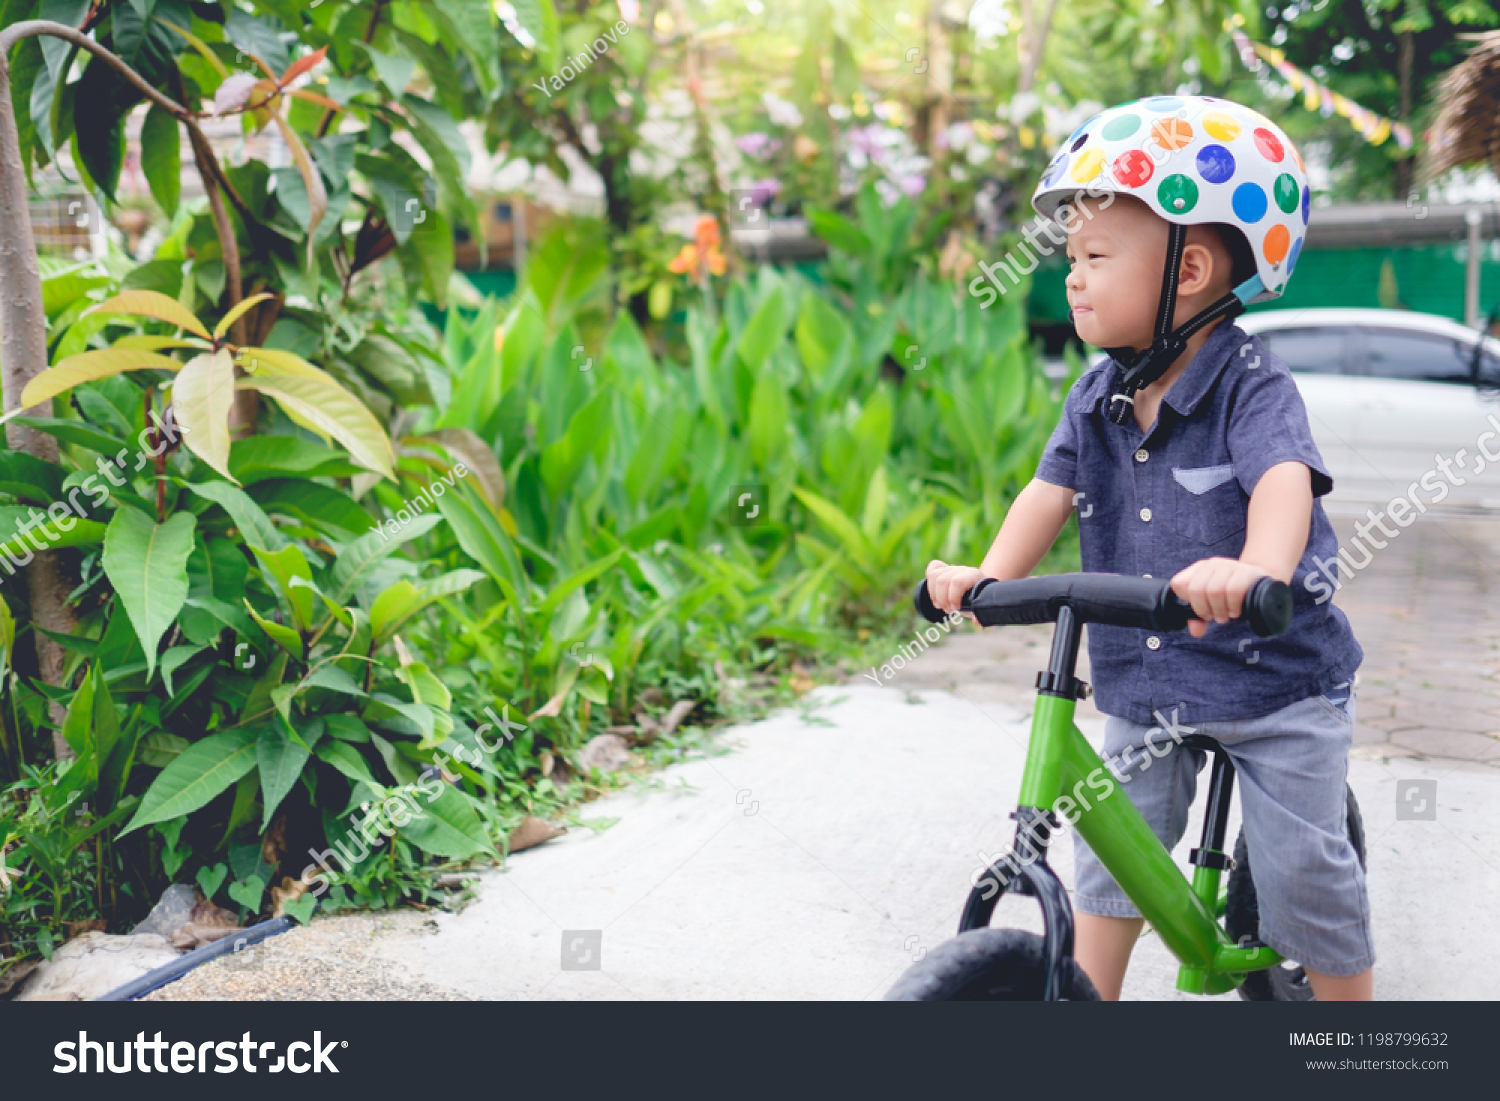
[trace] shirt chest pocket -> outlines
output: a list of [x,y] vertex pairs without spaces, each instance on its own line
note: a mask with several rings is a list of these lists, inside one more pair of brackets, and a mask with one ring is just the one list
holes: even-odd
[[1174,467],[1171,490],[1172,512],[1172,526],[1183,537],[1205,545],[1217,544],[1244,531],[1246,524],[1246,508],[1233,464],[1225,464],[1193,468]]

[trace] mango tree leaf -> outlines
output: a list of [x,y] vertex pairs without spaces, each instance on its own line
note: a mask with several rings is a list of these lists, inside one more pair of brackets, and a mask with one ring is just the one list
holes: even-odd
[[186,329],[206,340],[211,339],[210,333],[194,315],[176,300],[157,291],[141,289],[125,291],[90,309],[88,313],[108,313],[147,316],[167,322],[179,328]]
[[307,746],[292,738],[282,722],[272,722],[261,728],[256,745],[264,810],[262,832],[270,825],[274,813],[286,795],[294,786],[311,754]]
[[297,632],[291,628],[264,618],[246,601],[246,606],[252,619],[276,644],[297,660],[303,660],[303,646],[301,638]]
[[184,444],[217,472],[234,482],[228,468],[231,440],[229,420],[235,394],[233,357],[227,349],[222,348],[215,352],[194,357],[179,372],[171,390],[176,419],[184,434]]
[[494,848],[479,816],[466,795],[445,784],[443,790],[437,798],[426,803],[421,809],[422,813],[404,827],[405,836],[427,852],[452,859],[458,859],[478,853],[494,854]]
[[237,388],[256,390],[276,400],[294,421],[326,437],[331,436],[339,441],[360,464],[394,481],[393,456],[389,438],[380,424],[361,401],[328,375],[318,371],[318,376],[258,373],[239,380]]
[[134,816],[121,835],[127,834],[140,827],[186,815],[202,807],[252,770],[257,762],[256,746],[258,731],[242,728],[233,728],[218,732],[190,746],[169,763],[147,792]]
[[106,456],[115,456],[122,450],[128,450],[129,446],[124,440],[84,421],[61,418],[43,417],[16,417],[10,422],[29,427],[65,442],[80,446]]
[[328,598],[337,604],[344,605],[351,603],[356,591],[368,578],[371,572],[380,561],[407,541],[425,534],[443,518],[430,513],[416,518],[401,528],[397,535],[389,537],[382,531],[372,532],[360,537],[344,547],[334,563],[328,582]]
[[33,457],[23,451],[0,451],[0,492],[37,504],[45,506],[61,497],[66,473],[61,466]]
[[272,478],[349,477],[363,472],[363,468],[351,463],[346,455],[313,441],[294,436],[256,436],[234,441],[231,448],[229,467],[240,483],[247,486]]
[[180,198],[180,134],[177,121],[158,105],[153,104],[146,115],[141,132],[141,165],[153,197],[170,219],[175,215]]
[[191,513],[179,512],[159,526],[133,508],[119,508],[108,525],[104,541],[103,568],[121,600],[146,653],[148,675],[155,670],[157,645],[183,606],[188,594],[187,561],[192,552],[195,519]]
[[153,369],[177,372],[183,367],[180,362],[158,353],[131,349],[110,348],[79,353],[36,375],[24,388],[21,397],[20,408],[31,408],[83,383],[106,378],[131,370]]
[[784,290],[779,284],[763,301],[747,323],[739,338],[737,349],[739,357],[752,373],[758,373],[764,365],[772,350],[781,340],[785,332],[787,322]]
[[[342,740],[325,740],[316,745],[314,753],[322,760],[331,765],[352,781],[369,784],[373,788],[380,788],[363,756],[349,742]],[[335,738],[341,738],[337,730],[334,730]]]
[[277,551],[291,544],[288,538],[277,529],[259,505],[240,489],[225,482],[189,483],[189,488],[199,495],[220,505],[228,513],[246,542],[254,549]]

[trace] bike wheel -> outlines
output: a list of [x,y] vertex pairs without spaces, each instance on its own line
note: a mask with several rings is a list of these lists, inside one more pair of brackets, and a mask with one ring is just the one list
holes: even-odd
[[[1242,828],[1236,843],[1233,855],[1236,867],[1230,873],[1225,914],[1226,930],[1235,943],[1250,947],[1259,946],[1259,908],[1245,836]],[[1249,973],[1238,990],[1242,999],[1250,1001],[1308,1001],[1316,1000],[1304,969],[1289,960],[1274,967]],[[1348,837],[1355,848],[1362,869],[1366,867],[1366,850],[1362,818],[1353,791],[1346,786],[1346,826]]]
[[[889,1001],[1036,1001],[1042,998],[1045,979],[1044,942],[1041,936],[1014,929],[986,928],[967,931],[941,945],[908,969],[884,997]],[[1063,997],[1068,1000],[1099,1001],[1099,996],[1089,979],[1071,956],[1063,958]]]

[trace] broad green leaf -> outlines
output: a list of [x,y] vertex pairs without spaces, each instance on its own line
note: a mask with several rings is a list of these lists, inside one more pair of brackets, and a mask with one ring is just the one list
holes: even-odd
[[246,607],[255,623],[279,646],[293,657],[300,661],[303,657],[303,646],[301,638],[297,632],[291,628],[260,616],[246,600]]
[[297,580],[311,583],[312,577],[311,570],[304,554],[294,543],[275,551],[257,549],[253,551],[262,568],[262,573],[274,579],[292,611],[297,632],[304,631],[311,626],[315,592],[311,587],[295,584]]
[[396,674],[411,689],[414,702],[433,706],[446,710],[450,709],[452,701],[451,693],[425,664],[418,662],[408,665],[398,666]]
[[291,517],[320,530],[336,534],[336,538],[343,540],[370,532],[376,528],[375,519],[342,490],[301,478],[276,478],[262,481],[250,488],[247,493],[268,513],[275,513]]
[[320,688],[354,696],[366,696],[367,694],[349,672],[332,664],[321,666],[306,677],[301,683],[302,688]]
[[177,360],[149,351],[110,348],[79,353],[36,375],[22,390],[20,408],[32,408],[83,383],[106,378],[131,370],[152,369],[178,372],[183,365]]
[[560,38],[558,17],[551,0],[513,0],[512,6],[516,14],[517,21],[534,42],[538,60],[547,72],[554,72],[559,68]]
[[83,447],[105,456],[117,456],[121,450],[129,450],[129,445],[121,438],[80,420],[46,417],[14,417],[10,423],[23,425],[52,436],[62,441]]
[[870,572],[874,570],[873,549],[862,531],[838,506],[809,490],[794,488],[793,492],[823,526],[838,539],[844,552],[860,569]]
[[106,529],[102,566],[123,604],[146,654],[148,673],[155,671],[158,643],[183,606],[188,594],[187,561],[193,549],[195,518],[189,513],[179,511],[162,524],[156,524],[133,508],[118,508]]
[[371,629],[377,643],[384,641],[408,619],[429,604],[446,596],[469,589],[486,577],[481,571],[460,568],[424,584],[419,589],[406,579],[401,579],[382,592],[371,607]]
[[222,348],[215,353],[198,355],[184,365],[173,384],[171,393],[177,420],[184,431],[184,444],[217,472],[234,481],[228,468],[231,440],[229,420],[235,395],[233,358],[229,350]]
[[275,375],[260,372],[239,381],[238,388],[256,390],[276,400],[294,421],[325,437],[331,436],[339,441],[360,464],[393,480],[393,455],[388,435],[365,405],[328,375],[318,371],[319,377],[287,374]]
[[161,669],[163,682],[167,689],[170,697],[175,695],[172,685],[172,676],[180,666],[195,655],[204,651],[207,647],[203,645],[183,645],[171,647],[161,658]]
[[418,517],[400,528],[394,537],[378,531],[364,535],[345,546],[334,563],[328,583],[328,598],[341,606],[350,604],[359,587],[365,582],[377,564],[407,541],[425,534],[441,521],[441,516],[430,513]]
[[787,446],[789,410],[786,389],[774,370],[767,369],[761,372],[755,383],[752,393],[749,432],[752,458],[759,469],[766,470],[780,459]]
[[493,853],[494,849],[483,823],[468,797],[446,783],[437,798],[424,803],[421,814],[402,829],[406,836],[426,852],[452,859],[458,859],[479,853]]
[[510,535],[505,532],[494,512],[477,501],[477,493],[466,487],[464,491],[451,492],[438,499],[438,507],[454,532],[462,549],[496,581],[508,601],[519,610],[521,592],[526,590],[526,576],[520,564]]
[[866,257],[872,252],[871,241],[860,228],[848,219],[831,211],[805,205],[804,212],[814,233],[834,247],[857,256]]
[[180,197],[180,145],[181,137],[177,121],[158,105],[153,104],[148,111],[141,130],[141,165],[152,194],[169,219],[175,215]]
[[130,290],[121,293],[92,308],[89,313],[110,313],[136,315],[151,317],[189,331],[205,339],[211,339],[211,334],[196,317],[176,300],[160,292],[149,290]]
[[[352,781],[366,783],[375,788],[380,788],[363,756],[346,740],[324,740],[318,743],[314,751],[317,757],[334,767]],[[330,731],[339,739],[344,737],[338,729],[330,727]]]
[[8,674],[12,664],[16,628],[14,618],[4,600],[0,598],[0,680],[4,679]]
[[783,337],[787,325],[785,294],[782,286],[778,285],[767,295],[745,326],[738,341],[737,352],[741,360],[752,373],[759,373],[773,350]]
[[242,490],[225,482],[189,483],[189,488],[199,495],[220,505],[228,513],[246,542],[254,549],[277,551],[289,545],[290,541],[274,525],[259,505]]
[[134,816],[121,835],[127,834],[142,826],[186,815],[202,807],[252,770],[257,763],[256,746],[258,731],[242,728],[233,728],[218,732],[190,746],[169,763],[147,792]]
[[311,477],[348,477],[362,473],[363,468],[351,463],[346,454],[301,437],[272,435],[251,437],[234,441],[231,448],[229,468],[240,483],[247,486],[272,478],[294,478],[300,481]]
[[0,454],[0,493],[8,494],[44,507],[62,496],[66,471],[61,467],[20,451],[2,450]]
[[256,748],[264,810],[261,830],[268,828],[276,809],[295,784],[311,754],[307,746],[292,738],[282,722],[270,722],[260,729]]

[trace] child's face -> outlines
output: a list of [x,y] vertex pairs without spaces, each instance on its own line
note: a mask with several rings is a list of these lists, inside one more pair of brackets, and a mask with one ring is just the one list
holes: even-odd
[[1154,338],[1155,315],[1159,302],[1168,237],[1168,224],[1142,203],[1128,196],[1112,196],[1113,202],[1082,196],[1072,206],[1072,217],[1060,217],[1068,232],[1066,252],[1072,266],[1065,285],[1077,335],[1085,342],[1100,348],[1126,346],[1137,349],[1149,346]]

